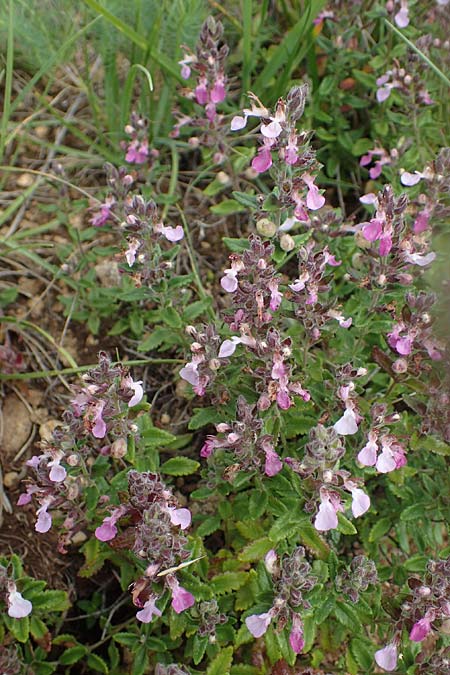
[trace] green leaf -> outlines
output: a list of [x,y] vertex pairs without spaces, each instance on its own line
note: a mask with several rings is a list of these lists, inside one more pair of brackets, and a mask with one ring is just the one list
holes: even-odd
[[231,646],[220,651],[216,656],[206,671],[207,675],[230,675],[230,670],[233,658],[233,647]]
[[151,334],[144,338],[142,342],[139,344],[138,349],[139,352],[148,352],[158,348],[164,343],[171,343],[172,332],[167,328],[161,326],[154,329]]
[[48,628],[44,622],[40,619],[34,615],[31,615],[30,620],[30,632],[36,640],[42,639],[49,631]]
[[384,535],[388,533],[392,526],[392,522],[390,517],[385,517],[378,520],[375,525],[371,529],[369,535],[369,542],[374,543],[378,542]]
[[132,649],[138,644],[140,640],[139,636],[133,633],[129,632],[120,632],[113,635],[113,639],[120,644],[127,647]]
[[221,525],[221,520],[222,520],[220,515],[215,515],[206,518],[199,526],[196,532],[198,536],[203,537],[208,536],[219,529],[220,529]]
[[230,675],[260,675],[261,671],[258,667],[249,665],[240,664],[238,665],[233,665],[230,670]]
[[107,663],[99,656],[96,654],[92,653],[87,656],[87,665],[94,670],[108,675],[109,671]]
[[235,199],[241,204],[247,208],[255,210],[259,209],[259,203],[257,197],[243,192],[233,191],[232,194]]
[[338,531],[345,535],[353,535],[358,533],[355,527],[352,522],[347,519],[340,511],[337,515],[338,517]]
[[400,515],[400,520],[405,521],[412,521],[426,518],[424,511],[424,504],[413,504],[402,511]]
[[49,611],[61,612],[67,610],[71,605],[67,593],[61,590],[47,590],[33,597],[33,608]]
[[314,617],[318,625],[322,624],[333,610],[335,606],[335,601],[333,597],[327,598],[315,609]]
[[199,462],[186,457],[174,457],[164,462],[160,469],[161,473],[174,476],[181,476],[190,475],[196,472],[200,466]]
[[410,445],[415,450],[428,452],[429,451],[442,456],[450,456],[450,444],[443,441],[432,435],[417,437],[417,435],[413,435]]
[[182,320],[180,316],[176,310],[172,307],[165,307],[161,312],[161,317],[164,323],[165,323],[170,327],[175,329],[182,328],[183,324]]
[[241,253],[249,248],[249,243],[248,239],[244,238],[238,238],[222,237],[222,241],[225,245],[230,251],[235,252]]
[[421,574],[425,572],[426,568],[429,559],[426,555],[415,554],[408,559],[402,566],[407,572],[421,573]]
[[353,608],[341,601],[337,601],[334,613],[339,622],[341,623],[352,631],[356,633],[360,633],[361,624],[360,620],[357,614]]
[[194,413],[191,418],[187,427],[191,430],[196,430],[202,428],[202,427],[212,423],[217,423],[221,421],[221,416],[219,411],[214,407],[209,407],[205,408],[194,408]]
[[265,537],[251,543],[244,547],[244,548],[238,556],[240,561],[245,562],[252,562],[261,560],[270,549],[272,548],[273,544],[271,538]]
[[87,651],[86,647],[82,645],[76,645],[78,646],[70,647],[65,650],[59,658],[59,663],[62,665],[71,665],[77,662],[86,655]]
[[256,519],[262,516],[265,511],[267,507],[268,501],[268,496],[266,492],[261,490],[255,490],[251,495],[249,502],[249,513],[252,519]]
[[162,429],[157,428],[152,426],[143,430],[142,435],[146,446],[164,446],[168,445],[176,440],[176,436]]
[[328,557],[330,549],[326,542],[319,534],[312,524],[309,518],[303,519],[300,518],[298,524],[297,530],[300,536],[302,544],[313,550],[320,559],[324,560]]
[[208,637],[201,637],[196,633],[193,639],[193,660],[195,665],[198,665],[203,658],[204,654],[208,645]]
[[303,617],[303,621],[304,639],[305,643],[303,648],[303,652],[306,653],[311,649],[314,643],[316,635],[316,629],[318,624],[314,616],[308,615]]
[[274,632],[271,626],[264,635],[264,639],[269,660],[272,665],[281,659],[283,655],[282,654],[279,641],[278,641]]
[[222,595],[238,589],[245,584],[248,578],[248,572],[226,572],[212,578],[209,583],[209,585],[215,595]]
[[142,644],[137,650],[134,654],[133,665],[133,675],[144,675],[144,673],[148,672],[149,661],[148,654],[148,650],[145,644]]
[[211,212],[217,215],[229,215],[246,211],[246,207],[242,206],[239,202],[233,199],[226,199],[218,204],[211,206],[210,209]]
[[26,643],[29,639],[30,625],[30,620],[28,616],[20,619],[11,618],[5,615],[3,619],[7,627],[16,640],[22,643]]
[[85,557],[85,562],[77,573],[81,577],[88,578],[92,576],[101,569],[105,561],[105,555],[101,550],[101,542],[94,537],[84,544],[81,550]]
[[365,672],[369,672],[373,664],[373,656],[371,651],[366,641],[362,639],[358,638],[354,638],[350,643],[350,651],[353,658],[356,662]]
[[183,311],[183,319],[185,323],[191,323],[211,307],[211,301],[209,298],[205,300],[200,300],[190,303]]

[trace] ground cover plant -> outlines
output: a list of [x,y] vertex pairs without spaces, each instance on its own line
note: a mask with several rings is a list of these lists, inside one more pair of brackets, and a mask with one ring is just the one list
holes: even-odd
[[445,2],[233,2],[68,2],[23,3],[10,0],[0,3],[0,31],[4,38],[2,79],[0,257],[0,381],[2,391],[0,525],[0,670],[4,675],[101,672],[116,675],[301,675],[393,673],[415,675],[450,674],[449,401],[448,282],[450,161],[448,118],[449,19]]

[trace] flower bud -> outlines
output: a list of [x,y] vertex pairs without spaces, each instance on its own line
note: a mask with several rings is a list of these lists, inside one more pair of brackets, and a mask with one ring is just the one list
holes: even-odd
[[256,226],[257,232],[262,236],[270,238],[274,236],[277,230],[276,225],[274,222],[267,218],[262,218],[257,221]]
[[116,459],[120,459],[126,455],[127,449],[127,444],[126,439],[122,438],[118,438],[112,443],[110,452],[112,457]]
[[291,235],[284,233],[280,238],[280,246],[283,251],[288,252],[292,251],[295,247],[295,242]]

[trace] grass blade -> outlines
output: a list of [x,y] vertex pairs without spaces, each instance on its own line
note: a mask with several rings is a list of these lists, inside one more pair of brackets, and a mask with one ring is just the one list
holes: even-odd
[[13,16],[13,0],[9,0],[8,34],[7,45],[6,72],[4,95],[4,102],[2,116],[0,136],[0,162],[3,158],[6,144],[6,137],[11,111],[11,101],[12,83],[14,52],[14,39]]
[[87,5],[96,11],[102,16],[118,30],[131,40],[132,42],[145,51],[148,50],[152,60],[160,66],[162,70],[173,77],[180,82],[183,82],[179,71],[170,60],[156,50],[151,48],[146,39],[101,5],[95,0],[83,0]]

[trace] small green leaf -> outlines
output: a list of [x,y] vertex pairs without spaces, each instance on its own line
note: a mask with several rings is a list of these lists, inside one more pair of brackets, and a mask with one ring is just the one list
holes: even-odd
[[232,194],[235,199],[241,204],[247,208],[254,210],[257,210],[259,207],[259,203],[257,197],[243,192],[233,191]]
[[243,549],[239,555],[239,560],[243,562],[252,562],[261,560],[270,549],[272,548],[273,544],[271,538],[265,537],[249,544]]
[[99,656],[96,654],[92,653],[87,656],[87,665],[94,670],[108,675],[109,671],[107,663]]
[[134,654],[133,667],[133,675],[144,675],[144,673],[148,672],[149,660],[148,654],[148,650],[145,644],[142,644],[137,650]]
[[87,652],[87,648],[82,645],[76,645],[78,646],[70,647],[65,650],[59,658],[59,663],[62,665],[71,665],[79,661]]
[[373,656],[371,651],[367,643],[362,639],[358,638],[354,638],[350,644],[350,651],[353,658],[356,662],[364,671],[369,672],[373,664]]
[[161,317],[164,323],[165,323],[170,327],[175,329],[183,327],[183,323],[181,318],[177,311],[172,307],[165,307],[161,312]]
[[48,628],[44,622],[33,614],[30,618],[30,632],[36,640],[42,639],[49,631]]
[[77,573],[81,577],[88,578],[92,576],[101,569],[105,561],[105,554],[101,552],[101,542],[94,537],[84,544],[81,550],[85,557],[85,562]]
[[353,535],[358,533],[355,527],[352,522],[347,519],[340,511],[337,515],[338,517],[338,531],[345,535]]
[[412,521],[426,518],[424,511],[424,504],[413,504],[402,511],[400,515],[400,520],[405,521]]
[[142,433],[142,436],[144,440],[146,446],[164,446],[168,445],[176,440],[176,436],[162,429],[153,426],[145,429]]
[[12,618],[8,616],[4,616],[4,621],[7,627],[16,640],[22,643],[26,643],[29,639],[30,625],[30,620],[28,616],[20,619]]
[[384,535],[388,533],[391,528],[392,524],[391,518],[385,517],[378,520],[375,525],[371,529],[369,535],[369,542],[374,543],[378,542]]
[[249,243],[248,239],[244,238],[238,238],[222,237],[222,241],[227,247],[230,251],[235,252],[241,253],[249,248]]
[[164,462],[160,469],[161,473],[174,476],[183,476],[193,474],[198,470],[200,466],[199,462],[186,457],[174,457]]
[[221,520],[222,520],[220,515],[215,515],[206,518],[199,526],[196,532],[198,536],[203,537],[208,536],[219,529],[220,529],[221,525]]
[[222,595],[238,589],[245,584],[248,578],[248,572],[226,572],[212,578],[209,583],[209,585],[215,595]]
[[249,513],[252,518],[256,519],[262,516],[265,511],[267,507],[268,501],[268,496],[266,492],[261,490],[255,491],[251,494],[249,502]]
[[213,407],[209,407],[205,408],[194,408],[194,413],[191,418],[187,427],[191,430],[196,430],[201,428],[209,424],[214,423],[220,422],[221,415],[217,408]]
[[138,644],[140,640],[139,636],[133,633],[129,632],[120,632],[113,635],[113,639],[120,644],[127,647],[132,649]]
[[192,650],[194,664],[198,665],[203,658],[205,652],[208,645],[208,637],[201,637],[196,633],[193,639],[193,652]]
[[237,201],[233,199],[226,199],[219,203],[209,208],[211,212],[217,215],[229,215],[246,211],[246,208]]
[[207,675],[230,675],[230,670],[233,658],[233,647],[231,646],[220,651],[216,656],[206,671]]
[[61,590],[47,590],[33,597],[33,608],[49,611],[61,612],[67,610],[70,606],[70,602],[67,593]]

